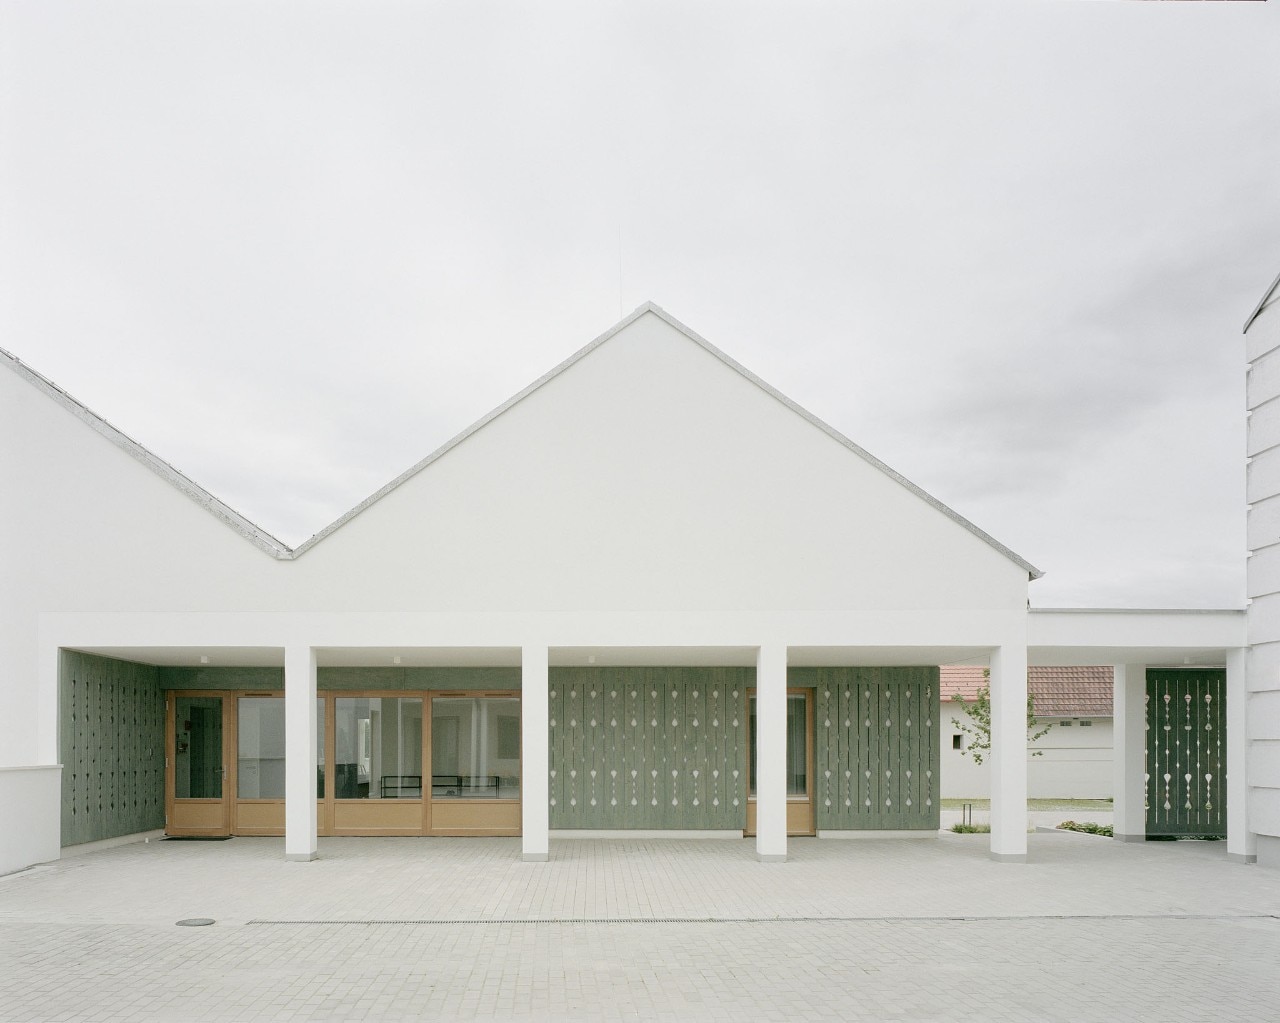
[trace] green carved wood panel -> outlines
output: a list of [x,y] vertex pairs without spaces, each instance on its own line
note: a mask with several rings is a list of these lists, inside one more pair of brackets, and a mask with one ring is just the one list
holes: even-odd
[[549,693],[550,825],[558,829],[607,829],[718,830],[741,829],[745,823],[746,689],[754,683],[754,670],[745,668],[551,668]]
[[815,686],[815,761],[814,798],[818,830],[936,830],[940,827],[939,674],[937,667],[836,668],[790,669],[790,684]]
[[164,702],[155,667],[63,650],[60,655],[59,718],[60,758],[63,764],[61,822],[62,845],[73,845],[164,827]]
[[1146,834],[1154,836],[1226,835],[1226,685],[1224,669],[1148,669],[1146,681],[1146,761],[1145,784]]

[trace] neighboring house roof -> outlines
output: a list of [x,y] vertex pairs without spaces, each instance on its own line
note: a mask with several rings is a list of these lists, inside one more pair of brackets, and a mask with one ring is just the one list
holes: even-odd
[[1044,574],[1004,545],[759,378],[652,302],[640,306],[629,316],[360,503],[299,546],[291,549],[249,521],[35,371],[1,348],[0,360],[71,412],[90,427],[147,466],[270,555],[282,560],[293,560],[418,473],[542,386],[555,378],[644,315],[653,314],[797,414],[1022,568],[1032,580]]
[[987,684],[987,669],[981,666],[941,666],[940,671],[940,696],[944,703],[958,697],[966,701],[971,701],[976,697],[978,690]]
[[1109,666],[1071,666],[1061,667],[1033,666],[1029,668],[1029,690],[1034,699],[1034,711],[1040,717],[1110,717],[1113,712],[1113,668]]
[[[1111,666],[1031,666],[1028,670],[1028,690],[1033,699],[1034,712],[1039,717],[1112,717],[1113,672]],[[980,666],[943,666],[940,670],[940,695],[944,703],[957,695],[966,701],[972,701],[981,687],[987,684],[986,669]]]
[[1277,276],[1263,296],[1245,322],[1242,333],[1247,333],[1252,324],[1262,310],[1272,298],[1280,284],[1280,275]]

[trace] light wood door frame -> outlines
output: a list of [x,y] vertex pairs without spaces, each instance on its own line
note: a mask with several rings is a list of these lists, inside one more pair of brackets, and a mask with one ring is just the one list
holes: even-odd
[[[236,782],[234,763],[234,719],[232,694],[226,691],[208,690],[169,690],[166,694],[165,783],[165,833],[177,837],[192,837],[201,836],[218,837],[231,834],[232,822],[232,793]],[[181,698],[204,699],[219,699],[221,708],[221,798],[177,798],[176,793],[176,768],[178,728],[176,703]]]
[[[811,836],[816,834],[816,809],[814,799],[815,783],[814,774],[816,766],[814,717],[815,711],[815,690],[811,687],[787,687],[787,696],[801,695],[805,697],[806,777],[806,793],[805,797],[787,796],[787,836]],[[746,734],[747,748],[745,760],[747,798],[746,802],[747,818],[744,835],[751,836],[756,834],[755,822],[756,798],[749,794],[753,783],[750,752],[753,731],[750,703],[757,694],[756,686],[746,689],[744,714],[747,724]]]

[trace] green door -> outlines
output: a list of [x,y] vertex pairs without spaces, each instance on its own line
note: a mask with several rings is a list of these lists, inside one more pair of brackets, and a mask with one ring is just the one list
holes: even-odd
[[1147,724],[1145,796],[1147,836],[1201,836],[1226,834],[1226,766],[1227,746],[1225,692],[1225,671],[1221,669],[1152,669],[1147,671]]

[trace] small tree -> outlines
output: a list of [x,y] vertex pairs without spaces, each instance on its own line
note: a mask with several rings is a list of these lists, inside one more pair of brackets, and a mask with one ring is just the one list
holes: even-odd
[[[968,737],[961,748],[962,755],[970,755],[977,764],[983,763],[991,748],[991,714],[989,669],[983,669],[984,685],[979,688],[973,701],[966,701],[960,694],[954,694],[951,699],[960,705],[966,716],[965,721],[952,717],[952,723]],[[1034,713],[1034,697],[1028,692],[1026,704],[1027,728],[1027,743],[1029,747],[1050,731],[1052,724],[1046,724],[1041,727]],[[1043,750],[1031,749],[1030,756],[1043,756]]]

